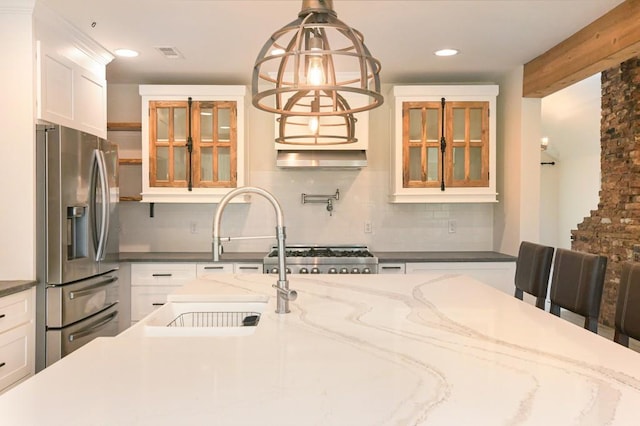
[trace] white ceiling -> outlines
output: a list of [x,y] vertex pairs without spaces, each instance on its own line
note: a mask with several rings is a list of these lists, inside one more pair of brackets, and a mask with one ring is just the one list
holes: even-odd
[[[364,33],[366,47],[382,62],[381,79],[383,83],[414,83],[468,81],[496,81],[499,76],[536,57],[618,5],[624,0],[371,0],[334,0],[334,8],[341,20]],[[184,84],[250,84],[253,63],[260,49],[273,32],[297,18],[302,0],[39,0],[109,50],[125,47],[141,51],[141,56],[132,59],[116,58],[107,68],[107,78],[110,83]],[[183,59],[166,59],[156,50],[156,46],[173,46],[183,54]],[[434,56],[433,51],[445,47],[453,47],[462,51],[457,57],[439,58]]]

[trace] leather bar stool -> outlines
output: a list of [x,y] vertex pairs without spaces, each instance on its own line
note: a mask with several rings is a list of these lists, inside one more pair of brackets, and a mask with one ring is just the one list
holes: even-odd
[[640,263],[624,262],[622,268],[615,317],[615,324],[614,341],[627,347],[629,346],[629,337],[640,341],[640,309],[637,308],[640,306]]
[[584,328],[596,333],[603,289],[607,258],[602,256],[563,249],[557,249],[554,262],[550,297],[551,301],[551,313],[560,317],[560,309],[563,308],[585,317]]
[[516,263],[515,280],[515,291],[514,296],[523,301],[523,293],[525,292],[536,297],[536,306],[541,309],[545,310],[545,302],[553,257],[554,248],[526,241],[522,241],[520,245]]

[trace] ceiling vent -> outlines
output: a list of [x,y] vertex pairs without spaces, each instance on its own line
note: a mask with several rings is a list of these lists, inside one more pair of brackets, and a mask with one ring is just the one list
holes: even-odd
[[154,48],[159,51],[165,58],[170,59],[176,59],[183,58],[182,54],[175,48],[170,46],[158,46]]

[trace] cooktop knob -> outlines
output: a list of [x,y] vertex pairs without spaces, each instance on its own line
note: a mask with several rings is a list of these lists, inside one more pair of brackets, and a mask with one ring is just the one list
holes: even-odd
[[288,266],[286,269],[286,273],[289,274],[291,274],[291,270]]
[[320,272],[319,268],[315,267],[314,266],[311,270],[311,273],[314,274],[319,274]]
[[277,274],[279,272],[278,268],[274,267],[275,268],[271,268],[269,272],[275,274]]
[[308,274],[309,272],[309,271],[306,267],[302,267],[301,269],[300,267],[299,273],[302,274]]
[[344,267],[340,269],[340,273],[343,274],[347,274],[349,273],[348,268]]
[[362,269],[362,273],[365,274],[370,274],[371,272],[370,268],[366,267]]
[[354,267],[353,269],[352,267],[351,273],[354,274],[358,274],[360,273],[359,269]]
[[329,268],[328,273],[331,274],[335,274],[337,273],[337,269],[333,267],[331,268]]

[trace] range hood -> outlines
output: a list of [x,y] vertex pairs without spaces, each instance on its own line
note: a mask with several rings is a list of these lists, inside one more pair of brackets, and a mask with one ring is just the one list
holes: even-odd
[[366,150],[324,150],[277,150],[276,167],[285,168],[327,169],[359,169],[367,166]]

